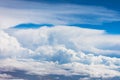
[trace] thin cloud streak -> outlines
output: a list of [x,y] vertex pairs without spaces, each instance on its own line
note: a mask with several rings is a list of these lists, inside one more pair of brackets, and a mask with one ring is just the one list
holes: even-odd
[[[107,22],[120,21],[120,16],[118,12],[111,10],[108,9],[103,7],[91,6],[80,5],[70,4],[57,4],[41,3],[25,1],[14,0],[12,1],[7,0],[6,2],[4,1],[3,0],[0,4],[0,11],[1,9],[0,16],[1,16],[0,21],[0,28],[5,28],[12,27],[19,24],[24,23],[37,23],[42,24],[44,23],[58,25],[63,25],[80,23],[85,24],[101,24]],[[9,4],[7,3],[10,2]]]

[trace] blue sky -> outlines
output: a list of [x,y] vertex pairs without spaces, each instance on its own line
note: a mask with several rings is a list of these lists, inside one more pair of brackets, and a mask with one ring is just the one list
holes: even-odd
[[[120,22],[113,22],[111,23],[104,23],[100,25],[96,25],[92,24],[94,25],[88,24],[67,24],[70,26],[75,26],[85,28],[95,29],[104,30],[108,33],[111,34],[117,34],[115,35],[120,34],[120,29],[119,25],[120,27]],[[20,28],[24,29],[31,28],[39,28],[43,26],[46,26],[51,27],[55,25],[49,24],[40,24],[26,23],[28,24],[23,24],[17,25],[13,28]]]
[[[120,1],[118,0],[108,0],[110,1],[104,0],[29,0],[31,1],[42,2],[54,4],[57,3],[69,3],[81,5],[88,5],[97,6],[101,6],[106,7],[111,9],[120,11],[120,6],[119,5]],[[28,0],[27,0],[25,1],[30,1]]]
[[[117,19],[119,19],[119,20],[107,21],[106,20],[99,24],[96,24],[92,22],[92,24],[90,23],[91,24],[87,23],[81,23],[81,19],[79,22],[79,18],[83,19],[94,20],[92,19],[96,20],[97,18],[95,17],[102,17],[99,15],[89,15],[89,12],[88,15],[82,15],[78,13],[77,14],[77,15],[73,13],[74,14],[61,14],[64,16],[73,17],[77,19],[77,21],[76,22],[72,21],[70,23],[64,24],[66,25],[70,25],[83,27],[87,28],[100,29],[106,30],[108,33],[113,34],[120,34],[120,17],[119,13],[120,15],[120,7],[119,5],[120,1],[118,0],[108,0],[110,1],[102,0],[86,0],[88,1],[84,0],[68,0],[70,1],[66,0],[29,0],[31,1],[27,0],[23,0],[23,1],[27,1],[32,3],[34,2],[41,3],[45,3],[50,4],[54,6],[56,3],[56,5],[59,4],[64,4],[64,5],[68,4],[81,5],[90,6],[99,7],[103,7],[107,9],[115,11],[118,14],[114,14]],[[23,25],[30,28],[31,27],[33,26],[34,28],[39,26],[40,24],[40,26],[44,24],[56,25],[58,23],[53,24],[55,23],[43,23],[41,22],[37,24],[31,22],[31,23],[20,23]],[[62,20],[60,16],[58,19],[61,20]],[[81,9],[76,10],[79,11],[81,11]],[[34,24],[34,26],[29,24],[33,23],[31,24]],[[23,24],[27,24],[28,24],[27,26]],[[112,17],[113,19],[114,17],[114,16]],[[110,17],[109,19],[111,19]],[[59,15],[59,12],[58,13]],[[104,12],[103,13],[104,15]]]
[[24,80],[30,80],[34,78],[38,80],[45,77],[48,79],[57,80],[55,79],[62,80],[66,78],[72,80],[73,78],[77,80],[85,80],[100,79],[112,80],[116,79],[116,80],[120,79],[120,11],[119,0],[1,0],[0,3],[0,73],[0,78],[3,80],[11,79]]
[[[88,0],[90,1],[82,0],[44,0],[20,0],[22,1],[18,0],[14,1],[15,0],[8,0],[4,1],[1,1],[1,4],[0,4],[2,12],[1,15],[4,18],[0,18],[2,19],[1,26],[3,25],[4,27],[7,26],[13,26],[11,27],[21,24],[28,24],[27,26],[31,24],[35,24],[36,25],[40,24],[40,25],[44,24],[57,25],[71,25],[90,28],[102,29],[107,31],[108,33],[115,34],[120,34],[119,30],[120,22],[120,11],[119,0],[108,0],[110,1],[102,0]],[[5,22],[7,19],[9,23],[6,24]],[[11,9],[13,11],[9,14],[8,14]],[[9,16],[10,14],[11,16],[11,17]],[[9,3],[6,3],[7,2]],[[33,5],[35,6],[32,6]]]

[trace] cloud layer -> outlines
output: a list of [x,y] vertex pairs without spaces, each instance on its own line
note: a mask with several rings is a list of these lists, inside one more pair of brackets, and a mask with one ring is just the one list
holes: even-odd
[[102,7],[92,6],[79,5],[71,4],[56,4],[42,3],[32,2],[28,1],[12,0],[4,0],[6,1],[1,1],[0,6],[0,16],[1,14],[0,23],[0,28],[5,28],[12,27],[19,24],[24,23],[37,23],[46,24],[44,23],[57,25],[64,24],[75,24],[79,23],[86,24],[101,24],[107,22],[120,21],[120,16],[118,12],[116,11],[110,10],[106,8]]
[[120,76],[120,70],[119,72],[120,66],[120,53],[120,48],[119,50],[120,42],[120,35],[112,35],[108,34],[103,30],[99,30],[82,28],[70,26],[61,26],[47,27],[45,26],[38,29],[8,29],[4,31],[2,29],[0,32],[0,44],[2,44],[0,47],[0,58],[1,56],[0,63],[0,67],[1,71],[3,70],[8,71],[12,71],[15,69],[27,71],[27,74],[31,74],[42,75],[49,74],[68,75],[85,75],[91,77],[111,77]]

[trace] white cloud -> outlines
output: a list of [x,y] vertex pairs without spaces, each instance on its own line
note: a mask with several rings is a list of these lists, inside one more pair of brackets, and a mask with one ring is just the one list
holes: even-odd
[[[120,59],[118,58],[112,57],[108,57],[112,55],[120,58],[120,53],[119,55],[120,49],[117,47],[120,46],[120,35],[111,35],[106,33],[105,31],[101,30],[88,29],[70,26],[55,26],[53,27],[42,27],[38,29],[7,29],[5,34],[5,31],[1,31],[0,37],[1,44],[5,46],[1,46],[0,47],[1,50],[4,47],[4,49],[0,56],[4,55],[6,50],[10,50],[6,53],[10,55],[6,55],[5,54],[6,58],[5,60],[4,58],[0,60],[0,67],[4,70],[13,70],[15,69],[24,70],[28,72],[28,74],[34,74],[38,75],[53,74],[74,75],[90,75],[90,77],[109,77],[120,76],[120,70],[119,72],[120,64]],[[16,59],[10,58],[8,56],[16,57]],[[18,56],[18,52],[21,57],[14,55],[17,54]],[[29,51],[32,51],[32,54],[29,54]],[[14,48],[14,45],[18,47]],[[24,51],[20,50],[24,48]],[[9,47],[8,43],[11,44]]]
[[12,78],[12,76],[7,74],[0,74],[0,80],[7,80],[11,78]]
[[9,71],[11,71],[12,68],[13,72],[15,70],[22,70],[27,72],[26,74],[42,75],[52,74],[59,75],[64,75],[68,76],[73,75],[84,75],[88,76],[87,75],[91,77],[111,77],[120,76],[120,72],[116,70],[113,69],[117,68],[115,69],[119,68],[118,66],[114,66],[114,67],[102,65],[101,64],[95,65],[87,65],[82,63],[76,62],[69,63],[63,64],[59,64],[54,62],[40,61],[36,61],[28,59],[27,60],[23,60],[9,59],[4,59],[0,61],[1,66],[0,67],[1,68],[4,70]]
[[24,79],[19,79],[12,76],[8,74],[2,73],[4,74],[0,74],[0,80],[26,80]]
[[17,40],[15,37],[10,36],[6,33],[4,31],[0,30],[0,58],[7,57],[15,57],[13,58],[18,57],[24,57],[22,56],[24,53],[28,53],[33,52],[31,50],[23,48],[22,46],[21,48],[21,45]]
[[[120,76],[120,41],[120,35],[112,35],[108,34],[103,30],[88,29],[80,28],[73,26],[55,26],[50,28],[46,27],[45,26],[38,29],[6,29],[22,23],[39,23],[62,24],[70,24],[71,22],[75,23],[98,24],[105,22],[118,21],[120,20],[118,13],[115,11],[110,10],[102,7],[90,6],[84,6],[69,4],[66,5],[62,4],[53,4],[55,5],[32,2],[23,1],[15,0],[5,0],[0,3],[0,17],[1,15],[0,22],[0,71],[4,70],[7,71],[13,71],[14,69],[23,70],[27,71],[27,74],[34,74],[39,75],[52,74],[75,75],[90,75],[90,77],[109,77]],[[13,77],[7,74],[0,74],[0,78],[10,78]],[[94,16],[92,17],[96,19],[91,20],[91,19],[89,15]],[[5,32],[1,29],[6,28]],[[17,6],[11,4],[15,3]],[[80,16],[77,19],[76,16]],[[111,56],[115,56],[116,57],[109,57]],[[5,2],[8,1],[7,3]],[[87,16],[85,17],[82,16]]]
[[[13,36],[16,37],[21,44],[25,47],[35,51],[39,51],[39,49],[41,49],[40,51],[46,51],[46,54],[51,53],[53,54],[54,48],[57,46],[62,45],[65,47],[63,48],[74,50],[76,52],[83,52],[87,54],[91,53],[94,54],[99,55],[118,56],[118,57],[120,56],[119,51],[120,53],[120,49],[117,47],[120,46],[120,40],[119,42],[120,36],[118,35],[111,35],[106,33],[105,31],[101,30],[87,29],[75,27],[63,26],[57,26],[55,27],[50,27],[52,28],[44,27],[38,29],[34,29],[18,30],[12,32],[8,32]],[[49,52],[47,52],[47,49],[49,49]],[[26,37],[23,39],[24,35]],[[30,43],[32,44],[29,44]]]
[[[1,15],[0,22],[0,28],[5,28],[12,27],[19,24],[24,23],[41,23],[58,24],[74,24],[78,23],[93,24],[100,24],[104,22],[120,21],[120,17],[118,12],[101,7],[91,6],[87,6],[71,4],[57,4],[41,3],[25,1],[15,0],[8,1],[10,0],[4,0],[6,1],[1,1],[0,6],[0,17]],[[14,5],[11,5],[12,4]]]

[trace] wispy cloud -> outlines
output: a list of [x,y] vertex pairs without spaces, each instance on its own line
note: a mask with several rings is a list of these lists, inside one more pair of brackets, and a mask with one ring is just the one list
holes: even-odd
[[17,25],[23,23],[39,23],[58,24],[58,25],[63,24],[74,24],[78,23],[91,24],[101,24],[105,22],[120,21],[120,16],[118,12],[111,10],[108,9],[103,7],[91,6],[80,5],[70,4],[57,4],[41,3],[25,1],[13,0],[8,0],[4,1],[1,1],[0,6],[0,17],[1,15],[0,22],[0,28],[5,28]]

